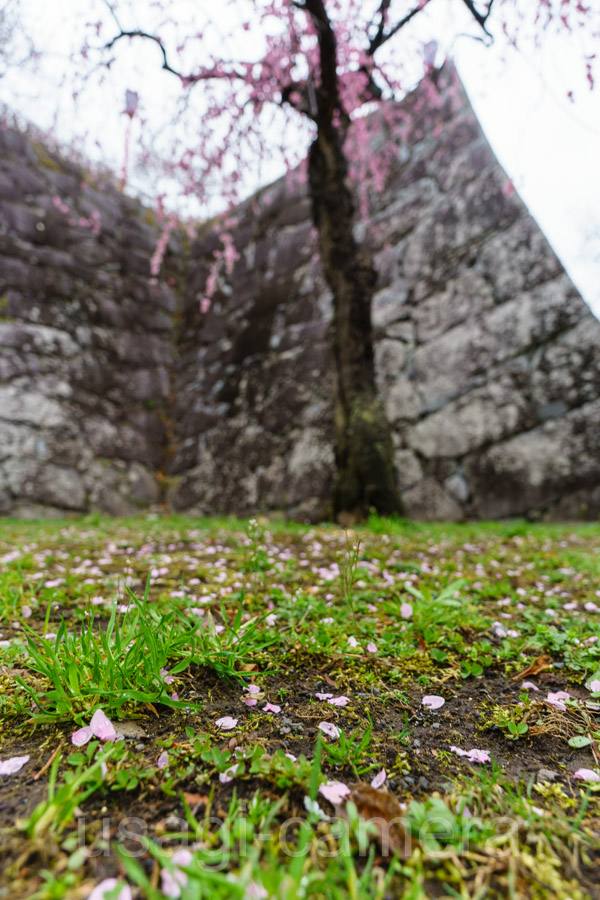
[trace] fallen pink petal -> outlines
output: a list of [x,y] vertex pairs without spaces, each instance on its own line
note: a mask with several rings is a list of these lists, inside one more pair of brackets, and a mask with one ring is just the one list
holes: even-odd
[[383,768],[371,781],[371,786],[375,789],[380,789],[386,781],[387,775],[385,768]]
[[340,804],[344,798],[350,793],[350,789],[345,783],[334,781],[328,781],[328,782],[319,786],[319,793],[327,800],[334,805]]
[[327,702],[331,705],[338,707],[344,707],[351,702],[349,697],[343,695],[338,697],[331,697]]
[[169,756],[167,751],[163,751],[159,756],[157,760],[157,764],[158,768],[166,768],[169,763]]
[[181,888],[186,886],[188,882],[188,877],[179,867],[189,865],[193,857],[191,852],[185,848],[181,848],[175,852],[171,858],[171,862],[175,869],[163,867],[161,871],[161,883],[162,891],[164,895],[175,900],[181,896]]
[[132,900],[132,894],[131,887],[127,884],[113,877],[105,879],[97,884],[87,896],[87,900],[104,900],[115,891],[118,885],[121,885],[119,892],[116,896],[116,900]]
[[336,739],[340,737],[340,732],[336,725],[332,723],[326,722],[320,722],[318,728],[327,736]]
[[422,705],[431,710],[436,710],[440,708],[445,704],[445,700],[443,697],[436,695],[425,695],[421,700]]
[[84,726],[76,731],[72,734],[71,739],[72,743],[76,746],[82,746],[86,744],[92,738],[93,734],[93,730],[91,726]]
[[400,614],[403,619],[410,619],[413,614],[413,606],[409,603],[402,603],[400,609]]
[[557,708],[562,711],[566,711],[566,706],[564,700],[570,699],[570,695],[564,691],[560,691],[556,692],[549,692],[546,698],[546,701]]
[[116,731],[112,723],[100,708],[93,715],[90,724],[93,734],[100,739],[104,741],[113,741],[119,739],[120,735]]
[[28,754],[23,756],[16,756],[0,762],[0,775],[8,776],[16,773],[29,761],[30,757]]
[[333,693],[321,692],[317,692],[315,695],[318,700],[323,701],[328,700],[333,697]]
[[600,782],[600,775],[597,771],[585,768],[581,768],[573,773],[575,778],[586,781],[591,782]]
[[376,653],[377,651],[377,647],[373,642],[369,642],[366,648],[369,653]]
[[449,750],[459,756],[468,758],[471,762],[475,762],[483,764],[491,761],[490,754],[486,751],[474,748],[467,751],[455,746],[451,746]]
[[267,703],[262,707],[262,712],[269,712],[277,714],[281,712],[281,707],[275,704]]
[[220,718],[215,723],[217,727],[223,730],[231,730],[237,726],[238,720],[234,718],[229,716],[224,717]]
[[522,688],[526,690],[531,690],[537,692],[539,691],[539,688],[532,682],[526,681],[522,683]]

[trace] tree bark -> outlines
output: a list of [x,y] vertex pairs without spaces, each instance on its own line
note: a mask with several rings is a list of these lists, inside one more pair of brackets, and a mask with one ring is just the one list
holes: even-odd
[[343,152],[341,131],[332,123],[327,127],[320,127],[309,153],[309,180],[314,222],[318,231],[319,249],[326,279],[333,293],[334,313],[331,336],[334,366],[336,459],[337,474],[333,498],[333,511],[336,518],[362,520],[373,510],[383,515],[402,512],[402,506],[395,480],[391,431],[376,390],[371,318],[371,303],[377,275],[369,252],[355,241],[353,230],[355,211],[353,196],[347,181],[347,163]]

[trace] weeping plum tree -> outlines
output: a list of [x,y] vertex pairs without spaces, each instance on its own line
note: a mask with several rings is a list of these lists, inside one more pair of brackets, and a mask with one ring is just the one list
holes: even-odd
[[[371,303],[377,277],[367,244],[356,240],[357,201],[348,172],[362,155],[362,177],[378,174],[373,166],[373,146],[367,124],[377,118],[364,115],[379,101],[402,94],[401,64],[408,49],[402,38],[435,0],[413,0],[412,4],[390,0],[271,0],[223,2],[210,18],[204,15],[207,5],[157,1],[151,4],[103,0],[109,15],[94,24],[85,52],[86,60],[97,50],[104,66],[112,66],[125,45],[131,53],[141,43],[152,47],[164,71],[177,78],[182,94],[179,112],[187,117],[188,126],[175,167],[184,176],[185,190],[202,198],[219,174],[222,196],[231,202],[237,201],[240,173],[254,154],[259,159],[284,135],[279,147],[285,159],[294,163],[293,144],[303,135],[308,139],[308,183],[322,267],[333,296],[334,313],[331,334],[335,395],[335,422],[337,477],[333,501],[334,513],[366,514],[371,507],[383,515],[400,511],[401,503],[395,480],[391,432],[376,390],[371,321]],[[454,0],[458,28],[473,26],[474,36],[488,42],[494,29],[503,32],[514,45],[525,22],[539,37],[554,29],[567,34],[598,26],[590,7],[580,0],[533,0],[523,5],[514,0]],[[432,73],[432,44],[422,44],[426,72]],[[285,131],[290,118],[300,118],[299,130]],[[591,86],[594,56],[585,59]],[[213,277],[203,302],[208,306],[215,282]],[[190,98],[201,94],[201,114]]]

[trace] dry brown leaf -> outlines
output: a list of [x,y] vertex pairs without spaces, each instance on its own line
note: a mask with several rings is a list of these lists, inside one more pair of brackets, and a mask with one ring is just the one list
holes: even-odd
[[402,859],[406,859],[411,855],[413,847],[413,840],[405,826],[406,819],[403,810],[395,796],[387,791],[376,789],[365,783],[360,782],[353,786],[349,795],[345,798],[344,803],[336,807],[336,811],[342,818],[347,818],[346,809],[346,803],[351,800],[356,806],[358,814],[364,821],[371,822],[377,830],[376,839],[383,857],[396,854]]
[[520,680],[519,679],[536,675],[542,671],[549,668],[553,665],[553,659],[548,655],[545,654],[538,657],[525,669],[517,675],[513,676],[512,681]]

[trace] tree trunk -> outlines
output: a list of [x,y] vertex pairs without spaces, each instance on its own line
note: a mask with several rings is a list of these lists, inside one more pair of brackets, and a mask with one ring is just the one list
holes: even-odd
[[376,275],[370,252],[356,243],[353,233],[355,207],[352,194],[347,182],[347,164],[343,151],[340,131],[332,124],[320,128],[309,153],[309,180],[314,222],[318,232],[320,254],[326,278],[333,294],[334,314],[331,336],[334,366],[336,459],[337,473],[333,499],[333,511],[336,518],[362,520],[373,510],[383,515],[402,512],[402,507],[395,479],[391,431],[376,391],[371,319],[371,303],[376,281]]

